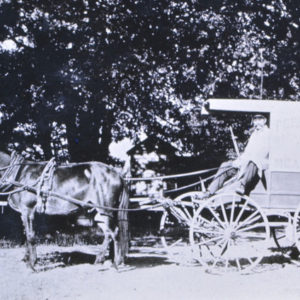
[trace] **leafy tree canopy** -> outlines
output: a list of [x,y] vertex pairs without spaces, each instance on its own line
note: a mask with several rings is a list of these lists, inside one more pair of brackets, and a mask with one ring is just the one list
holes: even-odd
[[0,2],[0,26],[1,104],[2,118],[1,133],[2,145],[26,152],[36,158],[48,158],[53,155],[54,139],[60,142],[62,136],[68,141],[66,153],[75,161],[96,159],[104,161],[108,160],[108,147],[112,140],[118,141],[125,137],[137,139],[137,133],[143,130],[149,135],[155,134],[170,142],[180,142],[182,150],[202,153],[206,151],[215,152],[230,146],[225,133],[229,120],[242,132],[244,119],[236,116],[226,121],[216,119],[199,121],[199,127],[195,132],[189,121],[195,108],[201,107],[202,101],[208,97],[270,99],[299,100],[299,6],[296,1],[288,0],[199,1],[135,0],[70,1],[5,0]]

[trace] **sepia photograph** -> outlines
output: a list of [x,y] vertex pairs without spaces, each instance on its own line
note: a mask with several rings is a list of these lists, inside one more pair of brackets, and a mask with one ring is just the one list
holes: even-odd
[[296,0],[53,0],[0,0],[0,299],[15,300],[149,300],[157,299],[164,300],[263,300],[300,299],[300,4]]

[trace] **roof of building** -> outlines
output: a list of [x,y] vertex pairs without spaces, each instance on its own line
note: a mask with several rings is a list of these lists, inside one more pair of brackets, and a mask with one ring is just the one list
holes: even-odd
[[174,154],[177,150],[177,148],[176,148],[169,143],[156,136],[151,136],[146,138],[138,143],[133,147],[127,151],[127,154],[130,155],[137,154],[141,154],[145,152],[148,153],[154,151],[158,153],[165,154],[169,154],[167,155]]

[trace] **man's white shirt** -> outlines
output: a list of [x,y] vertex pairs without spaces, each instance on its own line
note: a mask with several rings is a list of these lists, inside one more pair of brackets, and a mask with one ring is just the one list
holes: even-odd
[[269,151],[270,145],[270,130],[266,125],[258,130],[256,129],[251,135],[248,142],[244,152],[240,157],[241,163],[241,170],[251,161],[255,163],[258,168],[258,174],[261,178],[262,174],[262,171],[268,168]]

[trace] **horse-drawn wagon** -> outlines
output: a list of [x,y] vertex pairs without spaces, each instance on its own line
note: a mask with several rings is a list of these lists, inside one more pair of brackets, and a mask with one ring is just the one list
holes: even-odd
[[[226,272],[230,271],[247,272],[255,267],[261,261],[270,245],[269,241],[272,236],[276,244],[281,250],[287,245],[295,245],[300,251],[300,157],[298,153],[300,146],[300,112],[300,103],[290,101],[209,99],[203,107],[202,114],[227,113],[255,114],[262,113],[268,117],[270,132],[269,155],[269,164],[262,177],[250,194],[237,194],[233,188],[233,180],[229,180],[215,195],[204,199],[199,191],[191,191],[181,194],[170,201],[165,199],[161,220],[160,229],[162,243],[169,252],[180,252],[180,248],[191,247],[194,258],[208,269],[214,272]],[[176,177],[194,175],[202,176],[213,169],[198,172],[158,178],[164,180]],[[200,190],[205,190],[205,184],[212,176],[196,182]]]
[[[62,213],[66,214],[81,207],[97,212],[96,217],[100,218],[101,213],[109,217],[114,217],[115,222],[106,233],[108,235],[105,247],[101,251],[101,261],[104,257],[104,249],[112,238],[118,246],[118,223],[127,222],[127,212],[147,209],[161,211],[160,231],[162,243],[169,252],[179,248],[191,250],[192,256],[209,270],[221,272],[234,271],[247,272],[259,264],[269,246],[269,240],[272,232],[276,245],[280,246],[283,239],[288,239],[300,249],[300,157],[298,153],[300,145],[300,122],[299,113],[300,103],[288,101],[254,100],[230,100],[212,99],[207,101],[203,107],[203,113],[233,112],[242,113],[262,113],[268,116],[270,131],[269,166],[264,175],[249,195],[239,194],[231,190],[231,181],[214,195],[203,199],[201,191],[205,190],[205,186],[209,180],[213,178],[215,169],[203,170],[197,172],[152,178],[126,178],[127,182],[138,181],[156,181],[160,182],[180,177],[197,176],[197,181],[185,187],[175,188],[175,197],[171,197],[172,190],[154,194],[142,199],[136,199],[141,207],[134,209],[128,208],[128,201],[121,198],[126,194],[123,182],[112,169],[102,164],[93,163],[62,166],[56,172],[47,164],[30,163],[24,166],[21,178],[19,168],[14,169],[15,165],[5,156],[6,162],[0,166],[11,173],[4,182],[9,188],[13,187],[12,194],[20,194],[13,203],[23,215],[25,210],[31,214],[22,217],[28,235],[30,263],[31,267],[36,257],[32,244],[32,215],[35,207],[54,214],[61,200],[70,204],[62,205],[67,209]],[[123,232],[127,227],[124,223],[121,232],[123,250],[119,261],[123,262],[128,234]],[[109,200],[104,194],[103,182],[106,182],[106,191],[114,195],[113,200]],[[181,194],[184,189],[198,187],[199,192],[195,189]],[[205,174],[209,174],[205,179],[198,178]],[[70,181],[82,189],[70,185]],[[90,201],[91,196],[98,200]],[[108,218],[105,222],[109,225],[110,222]],[[28,198],[27,193],[34,194]],[[99,218],[98,223],[104,223]]]

